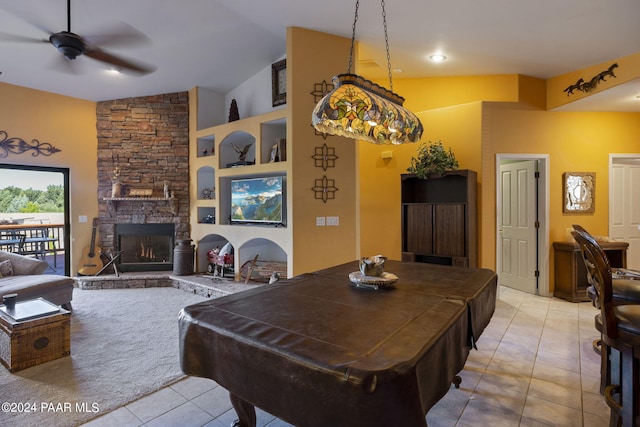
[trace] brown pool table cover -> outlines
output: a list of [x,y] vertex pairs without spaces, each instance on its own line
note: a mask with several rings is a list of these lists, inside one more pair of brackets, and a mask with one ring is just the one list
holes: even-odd
[[190,375],[211,378],[243,400],[298,426],[425,426],[425,413],[447,392],[454,377],[463,367],[470,349],[471,337],[476,339],[489,321],[495,307],[496,277],[490,270],[447,267],[424,264],[388,261],[385,270],[395,274],[400,278],[391,290],[374,290],[357,288],[348,281],[348,273],[357,270],[357,263],[350,263],[225,297],[185,307],[179,317],[181,370]]

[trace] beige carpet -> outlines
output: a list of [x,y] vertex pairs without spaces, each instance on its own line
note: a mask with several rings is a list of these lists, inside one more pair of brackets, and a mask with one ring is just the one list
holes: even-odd
[[30,413],[14,413],[0,412],[0,426],[28,427],[33,426],[75,426],[159,389],[183,377],[179,363],[177,315],[182,307],[199,302],[206,298],[172,288],[148,288],[150,289],[75,290],[73,302],[74,311],[71,318],[71,356],[63,358],[11,374],[0,365],[0,402],[12,402],[30,405]]

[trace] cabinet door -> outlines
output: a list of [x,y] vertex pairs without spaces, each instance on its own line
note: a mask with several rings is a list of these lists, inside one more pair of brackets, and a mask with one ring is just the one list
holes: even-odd
[[434,254],[441,256],[457,256],[462,257],[466,256],[465,245],[465,204],[436,204],[434,207],[434,228],[433,232],[434,236]]
[[405,251],[424,255],[433,253],[432,242],[433,238],[432,221],[433,217],[432,210],[433,205],[429,204],[418,203],[416,204],[405,204],[405,238],[406,246]]

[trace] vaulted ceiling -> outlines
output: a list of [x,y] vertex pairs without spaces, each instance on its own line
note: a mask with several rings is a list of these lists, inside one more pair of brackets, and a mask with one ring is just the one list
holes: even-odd
[[[112,45],[97,37],[98,45],[106,51],[151,66],[155,71],[144,75],[110,74],[104,64],[85,56],[78,57],[70,65],[52,45],[43,42],[50,34],[67,29],[66,0],[0,0],[0,81],[94,101],[181,91],[200,85],[224,94],[285,54],[286,27],[297,26],[351,38],[355,3],[336,0],[311,1],[291,0],[133,0],[71,0],[71,31],[84,37],[134,29],[147,36],[147,43],[123,43]],[[385,5],[392,66],[395,78],[460,75],[521,74],[546,79],[640,52],[640,2],[636,0],[555,0],[519,1],[507,0],[454,0],[448,1],[386,0]],[[360,5],[356,36],[361,45],[362,74],[369,78],[383,78],[388,74],[380,2],[364,1]],[[571,109],[640,111],[640,103],[614,107],[615,98],[640,96],[640,86],[633,82],[576,103]],[[437,52],[445,53],[447,60],[437,65],[429,61],[427,56]],[[347,71],[348,52],[344,52],[346,65],[335,73]],[[39,42],[24,42],[23,38],[35,39]]]

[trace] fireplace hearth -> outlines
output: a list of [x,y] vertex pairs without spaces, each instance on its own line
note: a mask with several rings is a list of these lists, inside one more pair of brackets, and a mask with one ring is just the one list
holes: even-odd
[[163,224],[156,223],[152,224],[115,224],[115,242],[117,252],[121,254],[117,261],[118,270],[125,272],[156,271],[165,271],[173,269],[173,256],[175,233],[175,224]]

